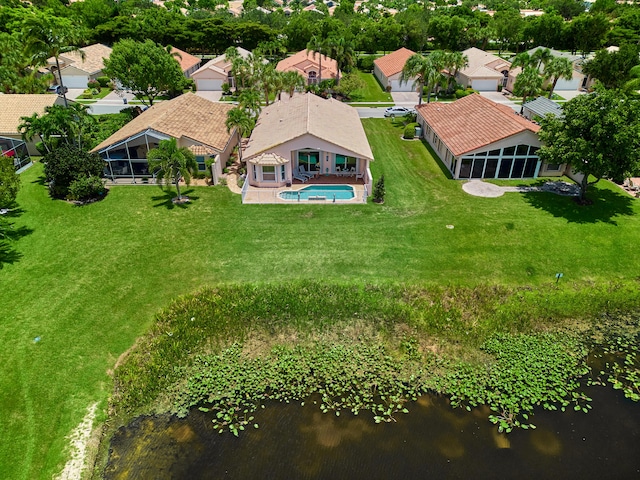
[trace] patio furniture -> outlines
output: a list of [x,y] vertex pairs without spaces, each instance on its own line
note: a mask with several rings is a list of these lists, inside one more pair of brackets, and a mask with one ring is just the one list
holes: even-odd
[[309,180],[310,177],[306,176],[302,176],[302,175],[296,172],[293,172],[293,178],[300,181],[300,182],[305,183]]
[[310,178],[311,178],[315,177],[318,172],[315,172],[307,171],[304,165],[299,165],[298,169],[298,173],[303,176]]

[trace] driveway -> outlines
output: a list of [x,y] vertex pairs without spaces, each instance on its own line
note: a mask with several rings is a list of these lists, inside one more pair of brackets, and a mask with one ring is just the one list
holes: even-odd
[[521,106],[508,99],[508,98],[500,92],[487,91],[489,92],[481,91],[480,95],[493,101],[496,103],[503,104],[511,107],[515,111],[519,112],[521,107]]
[[392,90],[391,95],[393,100],[396,105],[409,106],[413,107],[413,106],[417,105],[418,101],[418,96],[417,92],[393,92]]

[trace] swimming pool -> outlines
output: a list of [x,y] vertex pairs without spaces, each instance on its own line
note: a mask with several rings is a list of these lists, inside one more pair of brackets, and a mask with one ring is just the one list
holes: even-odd
[[348,185],[311,185],[299,190],[287,190],[279,193],[280,198],[284,200],[293,200],[297,201],[308,200],[324,200],[332,202],[334,200],[349,200],[355,198],[355,192],[352,186]]

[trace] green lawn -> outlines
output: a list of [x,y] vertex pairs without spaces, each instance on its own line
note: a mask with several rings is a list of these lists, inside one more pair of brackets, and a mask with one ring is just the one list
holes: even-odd
[[499,283],[513,285],[540,284],[552,281],[556,272],[564,272],[563,281],[634,279],[640,270],[638,202],[607,181],[598,184],[593,207],[579,207],[569,198],[543,193],[509,194],[493,199],[471,197],[462,191],[460,182],[448,180],[423,143],[401,140],[402,129],[381,118],[363,120],[376,159],[372,166],[374,177],[385,176],[387,193],[385,205],[244,205],[224,187],[201,187],[189,189],[194,202],[184,207],[171,207],[170,196],[153,186],[114,186],[105,200],[81,208],[48,199],[39,164],[22,174],[23,187],[18,199],[22,210],[14,219],[16,240],[7,251],[0,249],[0,310],[2,317],[0,364],[0,429],[3,439],[0,449],[0,479],[48,479],[64,466],[67,435],[80,423],[88,405],[99,400],[103,408],[112,386],[108,371],[150,323],[155,313],[172,299],[206,284],[247,281],[286,282],[292,279],[459,284]]
[[393,102],[391,95],[385,91],[375,76],[371,73],[367,73],[356,71],[357,75],[365,82],[366,86],[364,89],[355,91],[351,96],[351,100],[354,102]]

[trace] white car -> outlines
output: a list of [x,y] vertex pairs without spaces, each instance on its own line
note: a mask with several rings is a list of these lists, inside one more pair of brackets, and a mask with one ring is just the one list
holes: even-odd
[[408,108],[400,106],[395,106],[391,107],[385,108],[384,115],[386,117],[401,116],[405,116],[409,114],[414,114],[417,112],[412,108]]

